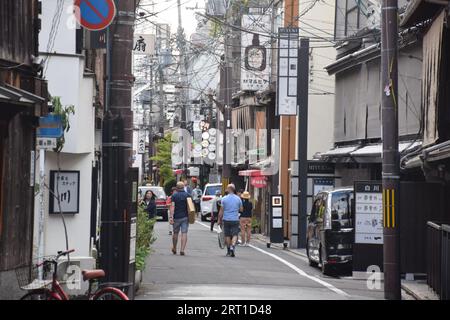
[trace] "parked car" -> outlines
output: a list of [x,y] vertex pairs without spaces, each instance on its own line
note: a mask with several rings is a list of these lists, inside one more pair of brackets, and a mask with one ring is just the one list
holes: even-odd
[[308,219],[307,236],[307,253],[310,265],[315,266],[321,265],[323,274],[330,274],[334,271],[340,271],[340,269],[352,263],[352,250],[354,239],[354,227],[352,207],[353,195],[353,188],[338,188],[333,190],[320,192],[314,199],[313,205]]
[[142,199],[147,191],[147,190],[151,190],[155,195],[156,196],[157,216],[162,218],[163,221],[168,221],[168,208],[166,203],[167,197],[167,196],[163,188],[164,187],[156,186],[140,186],[138,189],[140,199]]
[[206,221],[208,217],[210,217],[212,209],[212,205],[214,197],[215,197],[216,191],[221,191],[222,189],[222,184],[218,183],[213,183],[211,184],[206,184],[201,199],[200,208],[201,206],[201,219],[202,221]]

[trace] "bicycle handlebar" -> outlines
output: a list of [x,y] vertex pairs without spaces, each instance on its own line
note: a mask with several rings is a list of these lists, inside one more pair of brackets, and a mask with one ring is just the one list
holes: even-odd
[[75,249],[69,249],[71,250],[63,251],[58,251],[57,254],[56,259],[60,258],[59,257],[67,255],[75,251]]

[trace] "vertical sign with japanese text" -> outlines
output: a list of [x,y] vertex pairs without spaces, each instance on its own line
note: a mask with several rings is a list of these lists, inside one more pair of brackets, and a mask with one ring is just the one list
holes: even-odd
[[278,63],[277,86],[277,115],[297,115],[297,87],[298,65],[299,32],[298,28],[289,27],[291,28],[279,28],[278,51]]
[[355,243],[374,244],[383,244],[383,214],[382,191],[382,184],[379,182],[355,182],[354,188],[355,192]]

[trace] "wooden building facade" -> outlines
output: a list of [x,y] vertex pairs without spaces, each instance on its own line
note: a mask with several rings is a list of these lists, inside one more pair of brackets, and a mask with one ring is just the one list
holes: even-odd
[[39,75],[41,67],[34,61],[38,55],[38,35],[40,27],[39,12],[41,3],[37,0],[1,0],[0,5],[0,297],[7,297],[5,291],[12,290],[7,285],[11,283],[6,277],[15,267],[30,264],[33,242],[34,180],[34,159],[36,140],[36,129],[40,115],[47,112],[47,95],[46,82],[41,79]]

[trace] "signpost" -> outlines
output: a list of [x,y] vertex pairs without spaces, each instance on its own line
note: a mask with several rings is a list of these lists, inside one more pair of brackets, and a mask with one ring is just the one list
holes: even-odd
[[[63,127],[61,117],[57,115],[50,114],[45,117],[40,117],[39,122],[39,126],[36,131],[37,139],[37,147],[39,150],[39,208],[38,231],[38,255],[40,261],[44,255],[44,199],[45,177],[45,150],[56,147],[56,139],[61,137],[63,134]],[[43,277],[42,268],[39,268],[39,272],[38,276],[40,280]]]
[[108,27],[113,21],[115,17],[116,13],[116,8],[114,0],[75,0],[74,5],[76,9],[75,15],[77,20],[81,26],[89,30],[93,31],[97,31],[102,30]]
[[268,249],[272,243],[283,243],[283,247],[287,247],[287,243],[284,243],[284,231],[283,224],[284,226],[283,209],[283,195],[279,194],[280,195],[270,195],[270,210],[269,223],[270,229],[269,236],[269,241],[267,245]]
[[356,278],[366,278],[367,274],[368,268],[376,268],[381,272],[383,268],[383,206],[382,183],[378,181],[356,181],[354,184],[354,205],[352,206],[354,211],[354,222],[355,238],[353,250],[353,276]]

